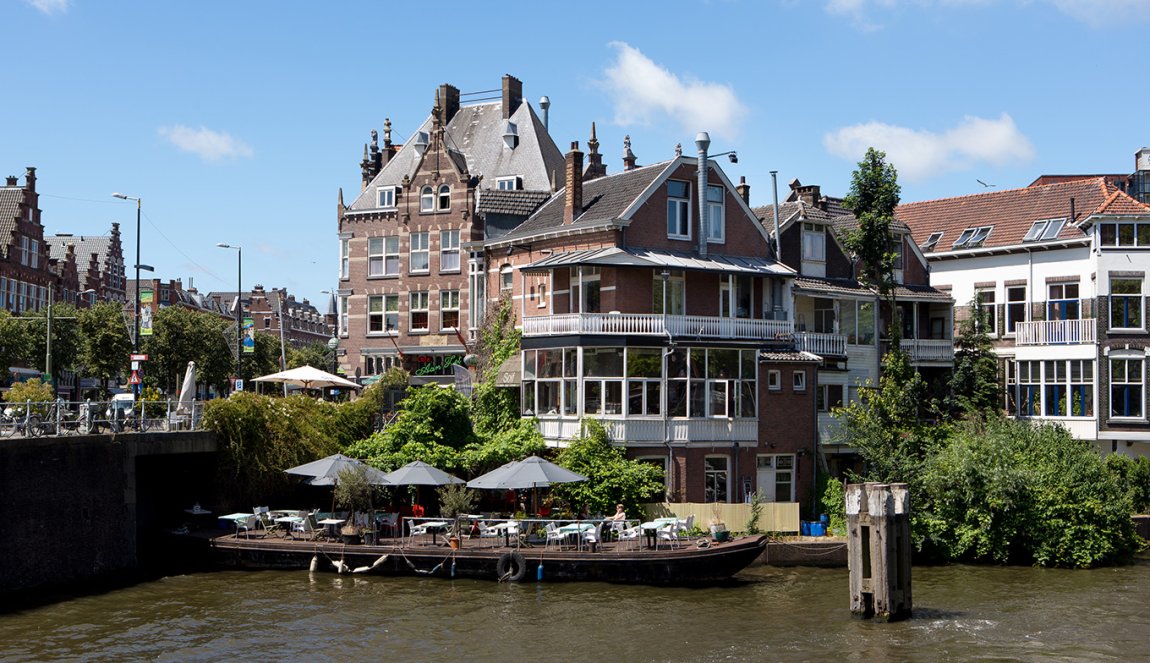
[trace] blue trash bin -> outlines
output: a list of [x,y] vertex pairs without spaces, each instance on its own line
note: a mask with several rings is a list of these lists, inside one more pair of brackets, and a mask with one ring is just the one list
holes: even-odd
[[819,522],[812,522],[810,525],[810,535],[816,537],[822,537],[826,535],[826,529],[823,523]]
[[825,526],[829,524],[829,516],[826,514],[821,514],[819,519],[820,523],[821,523]]
[[801,521],[800,526],[800,534],[803,536],[809,536],[811,533],[811,523],[807,521]]

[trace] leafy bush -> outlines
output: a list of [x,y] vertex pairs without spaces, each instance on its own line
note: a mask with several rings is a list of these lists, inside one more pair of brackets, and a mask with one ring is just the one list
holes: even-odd
[[[38,378],[33,378],[26,381],[15,383],[4,395],[4,400],[9,403],[23,404],[31,400],[33,414],[45,415],[48,410],[48,404],[55,398],[51,384],[45,382]],[[20,413],[23,414],[23,408],[20,408]]]
[[1125,487],[1125,491],[1131,502],[1132,508],[1136,513],[1145,513],[1150,505],[1150,458],[1144,457],[1132,458],[1117,454],[1111,454],[1106,457],[1106,468]]
[[584,419],[580,437],[573,440],[560,452],[556,462],[565,468],[588,477],[588,481],[560,484],[552,487],[552,494],[567,501],[573,506],[584,507],[591,513],[614,513],[615,504],[622,503],[629,514],[641,513],[640,505],[656,494],[661,494],[664,488],[662,470],[654,465],[626,459],[623,448],[612,444],[602,423],[593,419]]
[[843,482],[828,476],[821,497],[822,512],[828,515],[830,531],[839,536],[846,535],[845,493]]

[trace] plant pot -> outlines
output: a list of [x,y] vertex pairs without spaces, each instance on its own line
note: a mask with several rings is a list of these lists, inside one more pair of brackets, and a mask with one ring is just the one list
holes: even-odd
[[344,544],[358,544],[360,541],[360,534],[348,534],[344,533],[346,534],[341,534],[342,540]]
[[716,542],[721,542],[729,540],[729,532],[726,528],[725,524],[712,524],[710,527],[711,535]]
[[457,551],[460,547],[460,539],[455,536],[451,536],[449,540],[450,548]]

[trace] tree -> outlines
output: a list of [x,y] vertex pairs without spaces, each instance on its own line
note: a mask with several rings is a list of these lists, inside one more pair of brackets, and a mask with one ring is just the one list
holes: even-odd
[[456,472],[466,469],[463,450],[476,441],[471,422],[469,400],[453,389],[431,384],[409,390],[399,407],[399,413],[395,421],[383,431],[350,446],[346,452],[354,457],[366,459],[370,464],[386,471],[393,470],[413,460],[421,460],[449,472]]
[[584,418],[581,434],[559,453],[557,464],[587,477],[588,481],[559,484],[552,487],[553,494],[568,501],[573,506],[585,507],[590,512],[613,513],[615,504],[622,503],[626,511],[632,514],[641,513],[640,504],[650,500],[652,495],[661,494],[664,488],[662,469],[654,465],[626,459],[623,448],[612,444],[605,427],[597,420]]
[[[78,311],[75,306],[65,303],[52,304],[51,339],[52,362],[51,383],[56,384],[56,378],[62,370],[75,368],[78,364],[82,342],[78,317]],[[46,362],[48,346],[48,308],[27,315],[20,319],[25,320],[31,346],[32,360],[30,364],[40,367],[47,372]]]
[[961,414],[988,413],[1001,409],[1002,391],[998,373],[998,364],[987,330],[987,313],[972,300],[970,306],[971,316],[960,323],[959,337],[956,341],[956,353],[954,370],[949,385],[949,392],[946,398],[946,409],[953,415]]
[[889,332],[893,347],[897,347],[901,332],[901,323],[897,320],[894,293],[894,267],[898,254],[892,249],[894,239],[891,234],[895,210],[899,202],[900,189],[895,168],[885,161],[886,153],[869,147],[864,158],[853,173],[851,188],[843,200],[844,207],[852,211],[858,222],[857,227],[846,232],[843,238],[844,247],[860,262],[859,280],[876,288],[882,297],[888,301],[892,319]]
[[327,371],[332,367],[331,352],[327,347],[326,343],[316,342],[308,344],[301,348],[289,348],[287,352],[288,368],[296,368],[304,366],[310,366]]
[[183,377],[188,361],[196,361],[198,380],[222,390],[228,383],[228,378],[234,371],[234,352],[229,352],[226,336],[231,329],[229,324],[218,316],[181,307],[164,307],[153,318],[153,334],[145,339],[144,348],[150,356],[145,374],[148,381],[158,385],[170,393],[177,389]]
[[101,302],[79,312],[80,335],[82,339],[80,358],[87,374],[99,378],[103,387],[103,396],[107,396],[107,386],[109,381],[120,376],[127,369],[132,345],[125,325],[121,306],[113,302]]
[[30,363],[32,342],[28,323],[12,316],[6,311],[0,309],[0,370],[6,370],[7,367],[26,363]]

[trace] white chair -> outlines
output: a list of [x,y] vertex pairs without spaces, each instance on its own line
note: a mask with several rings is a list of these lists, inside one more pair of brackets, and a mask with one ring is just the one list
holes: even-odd
[[548,523],[545,532],[545,549],[550,546],[553,542],[560,548],[562,548],[562,543],[568,534],[559,531],[555,523]]
[[314,540],[319,530],[313,521],[313,517],[309,516],[304,516],[300,521],[292,524],[291,535],[294,540],[295,534],[298,533],[308,540]]
[[673,522],[662,528],[657,531],[656,549],[662,541],[666,541],[671,549],[674,549],[679,542],[679,530],[680,526],[678,522]]
[[626,546],[633,546],[633,549],[637,549],[642,538],[642,530],[639,524],[629,528],[619,530],[617,534],[619,545],[621,549]]
[[261,523],[259,516],[253,514],[242,519],[235,521],[237,529],[236,534],[236,538],[242,530],[246,539],[249,538],[251,530],[253,531],[259,527]]

